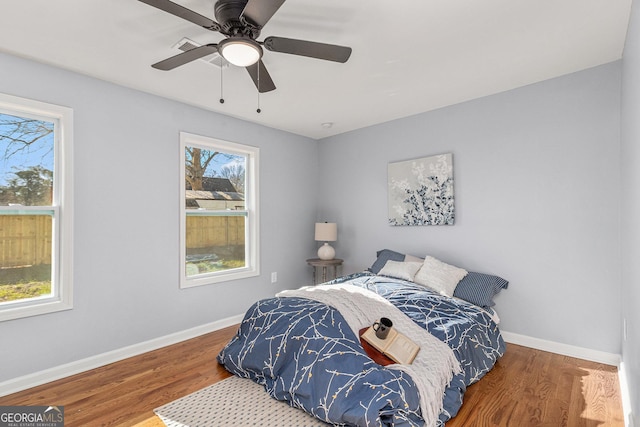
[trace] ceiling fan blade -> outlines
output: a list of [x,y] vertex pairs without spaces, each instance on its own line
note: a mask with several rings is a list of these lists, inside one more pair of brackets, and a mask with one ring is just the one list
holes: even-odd
[[246,21],[261,29],[271,18],[284,2],[286,0],[249,0],[246,5],[241,15]]
[[221,28],[219,24],[212,20],[191,10],[184,7],[169,0],[138,0],[140,1],[154,7],[184,19],[209,30],[215,31],[219,31]]
[[347,61],[351,55],[352,49],[348,47],[287,38],[277,37],[271,37],[265,38],[263,45],[267,50],[277,52],[303,56],[343,63]]
[[174,56],[154,64],[151,66],[154,68],[165,71],[171,70],[177,67],[211,54],[216,53],[218,50],[216,44],[208,44],[206,45],[200,46]]
[[256,87],[260,93],[268,92],[277,89],[269,74],[262,60],[261,60],[251,66],[245,67],[252,79]]

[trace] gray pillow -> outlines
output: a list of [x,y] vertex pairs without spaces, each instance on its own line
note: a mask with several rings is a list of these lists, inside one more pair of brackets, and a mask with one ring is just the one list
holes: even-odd
[[399,253],[388,249],[384,249],[377,252],[377,259],[369,269],[369,271],[377,275],[384,266],[388,260],[403,262],[405,259],[405,254]]

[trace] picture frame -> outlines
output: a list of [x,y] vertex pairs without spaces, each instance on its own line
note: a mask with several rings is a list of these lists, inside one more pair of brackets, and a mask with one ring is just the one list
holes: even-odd
[[455,215],[454,203],[453,158],[452,153],[448,153],[404,161],[388,163],[388,220],[390,225],[397,226],[441,225],[454,225]]

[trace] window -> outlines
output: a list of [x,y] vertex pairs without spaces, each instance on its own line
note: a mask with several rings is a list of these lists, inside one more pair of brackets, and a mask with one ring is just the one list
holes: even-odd
[[181,165],[181,284],[182,288],[209,284],[259,275],[258,244],[258,162],[259,148],[186,133],[180,133]]
[[11,96],[0,93],[0,321],[70,309],[72,306],[71,259],[71,181],[67,175],[71,169],[72,121],[72,109]]

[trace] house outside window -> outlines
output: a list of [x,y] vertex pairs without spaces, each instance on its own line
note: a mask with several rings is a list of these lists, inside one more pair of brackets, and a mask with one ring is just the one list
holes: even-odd
[[181,239],[180,283],[182,288],[204,285],[259,275],[258,244],[258,164],[259,148],[182,132],[180,136],[181,164]]
[[70,179],[72,138],[72,109],[7,95],[0,94],[0,321],[64,310],[72,308],[71,257],[72,196]]

